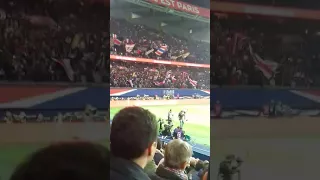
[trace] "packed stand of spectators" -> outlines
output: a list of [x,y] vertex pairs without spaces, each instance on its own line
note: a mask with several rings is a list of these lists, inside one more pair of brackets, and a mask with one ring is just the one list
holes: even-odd
[[92,1],[68,0],[69,1],[55,0],[6,0],[0,2],[0,79],[10,81],[47,81],[78,82],[108,82],[107,71],[107,66],[109,57],[107,52],[109,40],[108,12],[104,4]]
[[110,73],[110,83],[111,87],[123,87],[146,88],[153,88],[157,87],[172,88],[193,88],[206,89],[210,88],[210,69],[201,68],[181,67],[165,65],[128,62],[116,60],[111,60],[110,65],[111,72]]
[[236,17],[228,14],[217,14],[213,17],[211,42],[212,46],[212,58],[213,70],[211,74],[211,84],[220,85],[254,85],[308,87],[319,84],[319,80],[320,54],[319,48],[320,42],[320,36],[316,34],[315,30],[318,22],[311,22],[292,19],[266,19],[255,17],[240,16]]
[[159,132],[156,116],[147,110],[139,107],[128,107],[119,111],[114,117],[111,125],[110,144],[111,157],[110,166],[110,180],[128,180],[126,179],[153,180],[210,180],[209,166],[209,162],[193,158],[192,155],[193,151],[191,145],[180,139],[171,140],[164,148],[162,143],[158,138],[158,130]]
[[[210,64],[210,44],[203,42],[183,39],[158,31],[160,30],[151,29],[142,25],[132,24],[125,20],[111,18],[110,21],[111,44],[110,49],[110,54],[114,54],[126,56],[130,56],[164,60],[179,61],[202,64]],[[157,49],[163,46],[167,46],[167,50],[163,54],[159,55],[156,54]],[[130,45],[134,44],[134,48],[126,48],[126,44]],[[122,42],[121,45],[117,43],[118,41]],[[113,43],[115,38],[117,42]]]

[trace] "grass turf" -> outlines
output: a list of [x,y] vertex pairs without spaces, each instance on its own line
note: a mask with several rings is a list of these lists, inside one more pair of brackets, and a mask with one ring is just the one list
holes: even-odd
[[[186,118],[187,116],[188,121],[185,122],[184,126],[184,130],[185,130],[187,135],[191,136],[191,141],[195,143],[210,146],[210,114],[209,105],[183,105],[167,106],[163,106],[159,105],[161,106],[148,106],[142,107],[149,110],[153,113],[159,118],[160,117],[166,119],[167,119],[167,115],[169,110],[172,109],[172,110],[174,114],[174,125],[177,126],[179,125],[178,117],[178,113],[183,109],[188,109]],[[110,111],[110,118],[112,119],[115,114],[122,108],[111,108]]]

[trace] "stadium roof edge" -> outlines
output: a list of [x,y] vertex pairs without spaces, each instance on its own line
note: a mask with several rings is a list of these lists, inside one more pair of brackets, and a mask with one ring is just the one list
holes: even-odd
[[225,2],[223,2],[211,1],[210,7],[211,11],[218,12],[228,13],[243,14],[252,14],[257,15],[270,16],[286,18],[296,18],[303,19],[316,20],[320,20],[320,11],[318,10],[310,10],[295,8],[267,6],[265,5],[255,5],[243,3]]
[[202,17],[198,15],[195,15],[184,12],[178,11],[167,7],[163,7],[143,0],[124,0],[126,1],[143,7],[150,8],[154,10],[162,12],[171,14],[182,17],[189,19],[190,19],[210,24],[210,19]]

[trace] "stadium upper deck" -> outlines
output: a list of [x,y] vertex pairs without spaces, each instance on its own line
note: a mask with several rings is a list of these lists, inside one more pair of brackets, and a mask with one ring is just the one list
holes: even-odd
[[[129,0],[110,0],[111,7],[110,16],[115,19],[125,19],[133,24],[145,25],[153,29],[157,29],[169,34],[199,41],[210,42],[209,26],[210,20],[206,17],[197,17],[190,13],[186,13],[175,11],[174,13],[171,6],[166,6],[165,10],[161,8],[162,6],[158,5],[151,1],[150,0],[149,4],[141,3],[141,4],[133,2]],[[207,8],[203,13],[201,9],[199,14],[203,14],[210,17],[209,6]]]

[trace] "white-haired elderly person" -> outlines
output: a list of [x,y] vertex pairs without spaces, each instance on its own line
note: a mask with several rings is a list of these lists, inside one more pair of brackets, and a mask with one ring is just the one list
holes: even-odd
[[187,168],[190,164],[195,164],[197,160],[193,158],[192,157],[192,149],[191,145],[186,142],[181,140],[182,139],[175,139],[171,141],[167,144],[167,145],[164,152],[164,159],[159,164],[155,174],[156,174],[158,178],[149,177],[154,180],[161,178],[161,179],[188,180],[188,176],[185,172],[186,166]]

